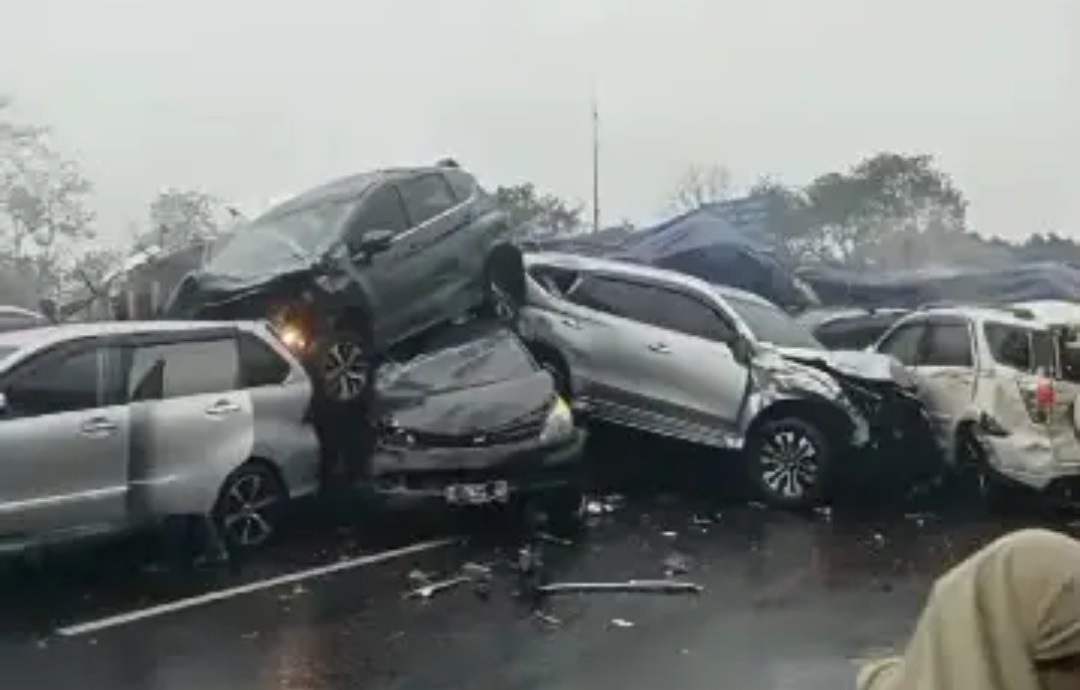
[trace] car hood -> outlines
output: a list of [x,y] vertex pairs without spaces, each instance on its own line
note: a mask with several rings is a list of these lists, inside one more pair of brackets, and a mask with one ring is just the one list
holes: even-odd
[[820,368],[845,377],[867,381],[893,383],[904,388],[911,388],[915,383],[909,372],[893,357],[875,352],[818,350],[798,348],[777,348],[777,352],[783,357],[799,363]]
[[376,415],[384,426],[433,435],[455,437],[505,431],[521,427],[535,427],[538,432],[556,394],[550,375],[541,370],[529,376],[443,391],[426,391],[409,388],[403,389],[392,386],[380,389],[376,398]]

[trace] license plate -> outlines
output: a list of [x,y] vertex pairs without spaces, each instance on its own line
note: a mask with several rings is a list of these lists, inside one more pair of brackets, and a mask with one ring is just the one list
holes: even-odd
[[487,483],[467,484],[456,484],[446,487],[444,493],[447,503],[454,505],[482,505],[492,503],[502,503],[509,500],[509,486],[507,482],[502,480]]

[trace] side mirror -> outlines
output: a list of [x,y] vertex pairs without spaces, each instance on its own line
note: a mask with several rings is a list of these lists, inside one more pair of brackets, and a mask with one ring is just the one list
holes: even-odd
[[353,251],[370,256],[385,251],[392,245],[395,235],[394,231],[375,229],[369,230],[362,234],[354,244]]

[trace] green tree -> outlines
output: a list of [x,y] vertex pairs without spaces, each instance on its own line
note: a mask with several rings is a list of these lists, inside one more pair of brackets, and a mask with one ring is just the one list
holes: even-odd
[[[39,297],[59,290],[63,278],[61,264],[70,258],[71,247],[80,240],[93,238],[91,223],[94,217],[87,206],[92,185],[82,174],[77,164],[54,149],[47,129],[13,123],[0,117],[0,257],[18,274],[32,278],[33,290]],[[10,102],[0,100],[0,116]]]
[[160,192],[151,203],[149,212],[151,225],[151,230],[136,241],[138,246],[159,245],[165,251],[176,251],[216,237],[221,230],[221,220],[224,209],[221,200],[210,194],[197,190],[186,190],[170,188]]
[[964,232],[966,225],[966,201],[949,176],[935,167],[931,156],[924,155],[912,156],[884,153],[865,159],[846,173],[828,173],[813,180],[804,190],[808,205],[810,232],[814,234],[811,244],[818,248],[821,257],[851,264],[873,264],[876,248],[895,246],[898,234],[946,234]]
[[694,210],[708,204],[725,201],[731,198],[731,175],[727,168],[717,165],[702,166],[698,165],[691,165],[681,175],[671,195],[670,204],[672,210],[678,213]]
[[539,193],[531,182],[515,185],[497,187],[494,194],[496,203],[508,214],[512,228],[520,228],[533,237],[554,237],[574,234],[582,231],[584,227],[582,220],[583,207],[579,205],[572,205],[553,195]]

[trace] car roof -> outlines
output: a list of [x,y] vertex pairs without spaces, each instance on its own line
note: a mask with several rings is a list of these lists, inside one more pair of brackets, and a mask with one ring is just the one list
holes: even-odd
[[37,312],[21,307],[10,305],[0,305],[0,316],[18,316],[36,319],[46,319],[43,315]]
[[241,328],[248,330],[256,328],[259,322],[245,322],[229,321],[225,322],[203,321],[163,321],[122,321],[71,323],[46,326],[0,333],[0,347],[20,349],[30,347],[41,347],[73,340],[92,337],[179,332],[197,332],[201,330],[215,330],[223,328]]
[[971,319],[981,323],[987,321],[1032,329],[1049,329],[1049,324],[1035,315],[1028,316],[1019,314],[1015,309],[1005,305],[999,307],[982,305],[955,305],[953,306],[931,307],[914,311],[899,322],[907,322],[921,316],[946,316],[960,318]]
[[589,272],[601,272],[629,277],[641,277],[665,284],[685,287],[702,291],[710,292],[723,298],[740,300],[778,309],[778,307],[759,295],[733,287],[715,284],[684,273],[616,259],[599,258],[559,252],[536,252],[524,254],[526,267],[539,264],[571,270]]
[[335,179],[304,191],[268,210],[260,218],[267,218],[285,214],[325,202],[344,201],[356,199],[378,184],[411,176],[423,172],[444,172],[451,170],[462,172],[459,168],[451,168],[443,166],[428,166],[424,167],[402,167],[381,169],[359,173]]

